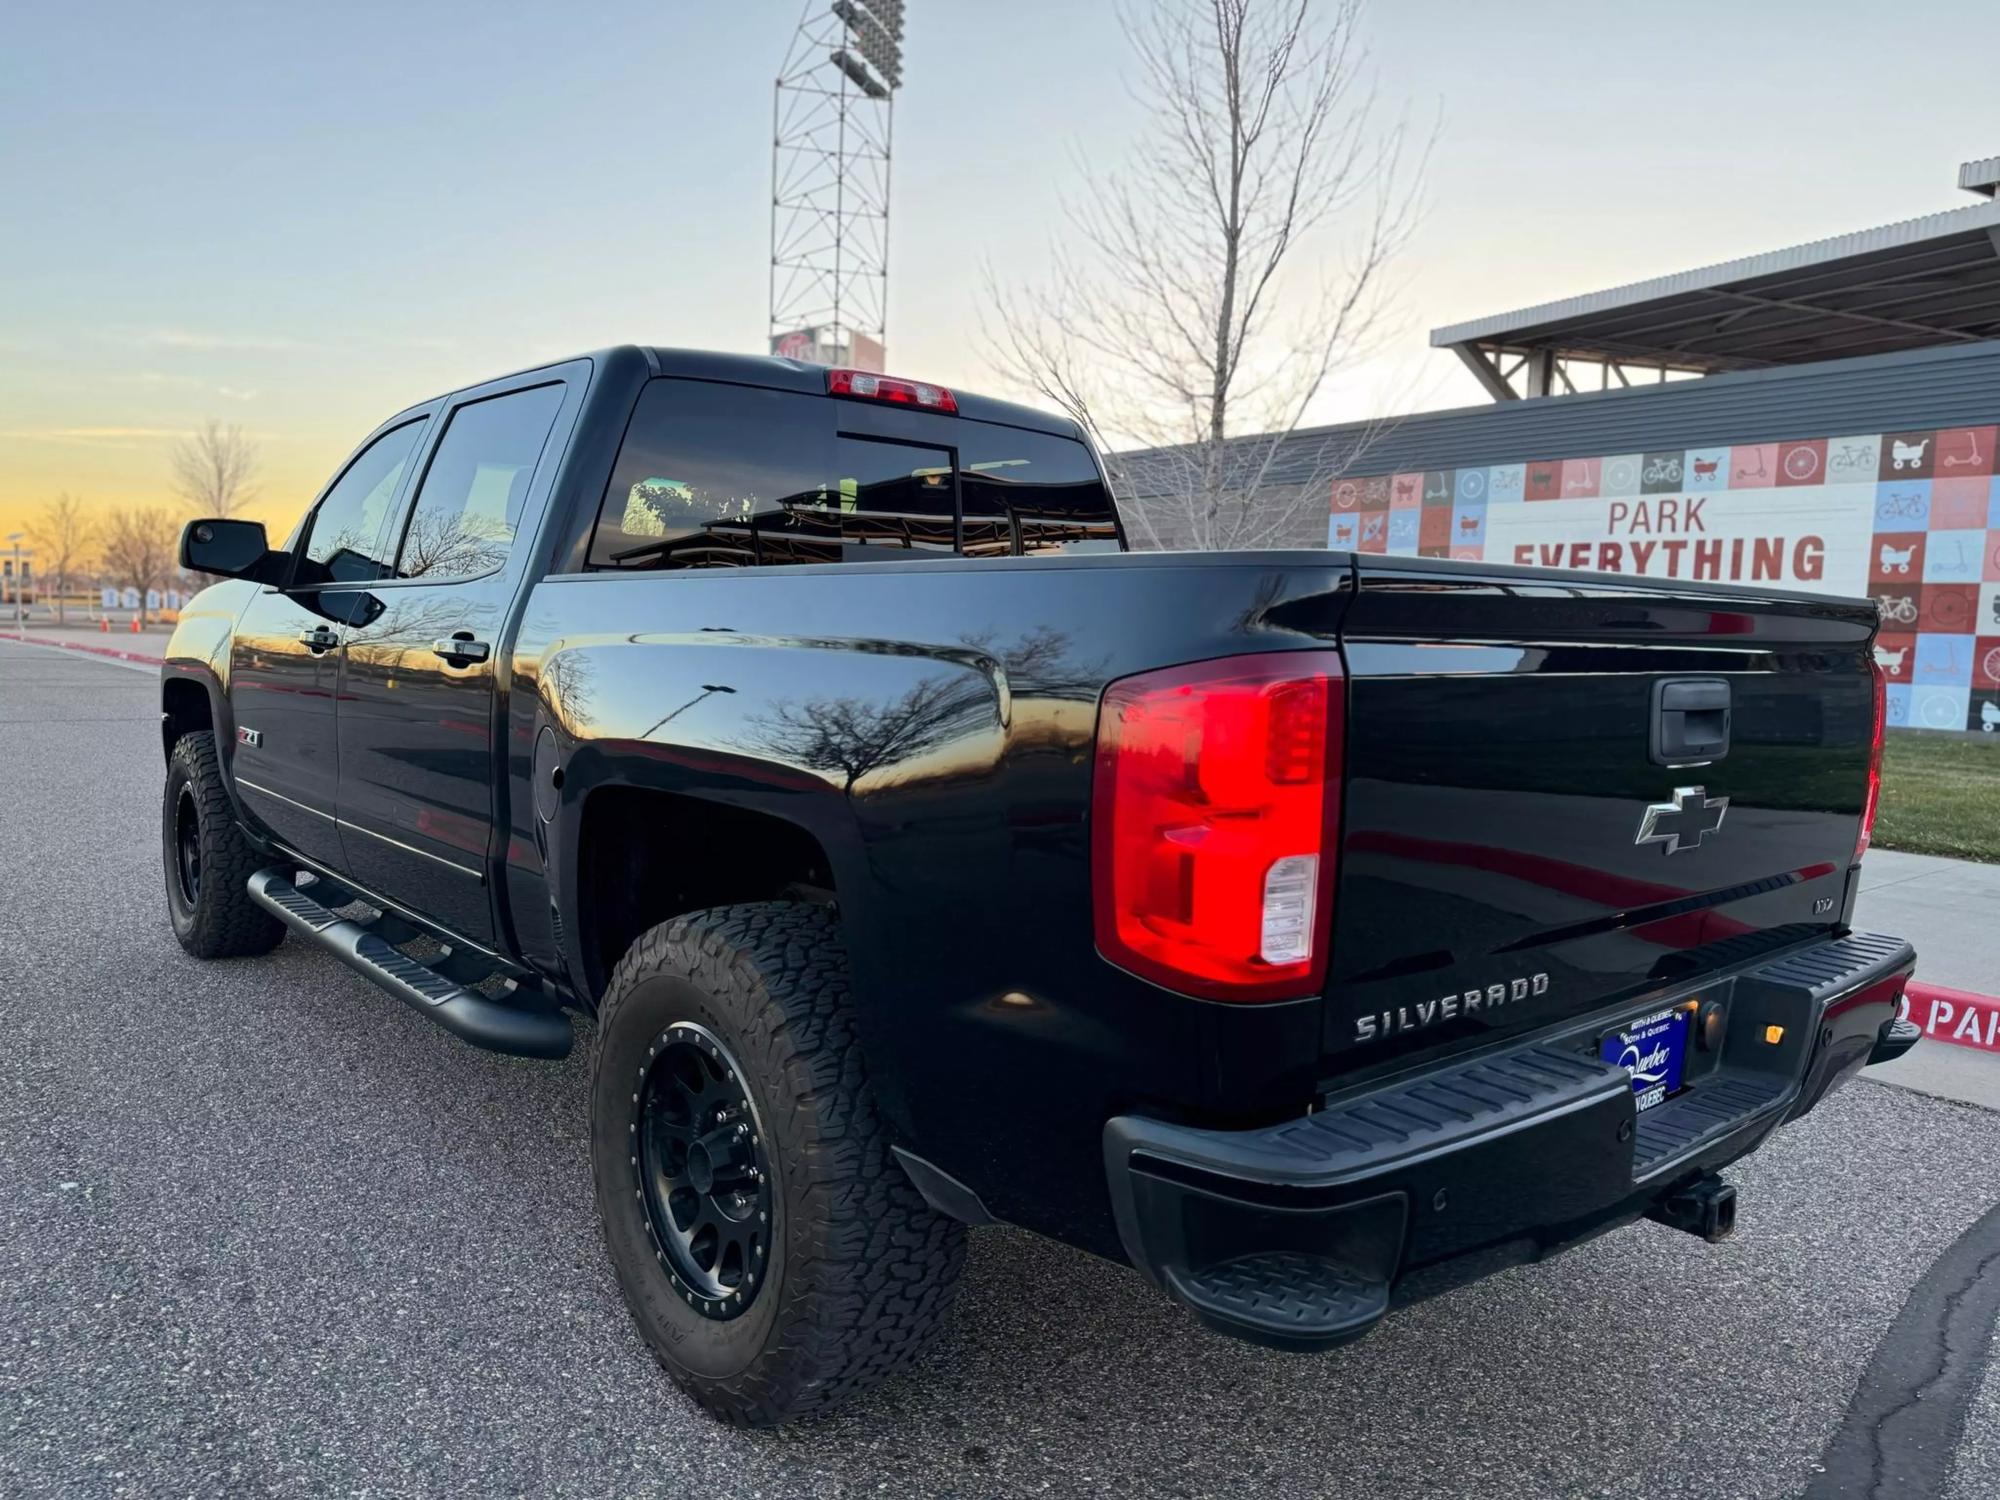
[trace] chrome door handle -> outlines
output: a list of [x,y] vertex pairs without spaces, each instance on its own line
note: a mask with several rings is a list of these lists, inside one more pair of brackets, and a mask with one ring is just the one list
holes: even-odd
[[490,644],[465,636],[435,640],[432,649],[435,654],[454,665],[467,665],[485,661],[490,653]]
[[299,641],[316,654],[332,649],[338,644],[338,636],[331,630],[322,625],[299,635]]

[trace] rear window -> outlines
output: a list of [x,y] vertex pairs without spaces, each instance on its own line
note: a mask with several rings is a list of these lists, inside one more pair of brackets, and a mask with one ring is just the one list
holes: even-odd
[[601,506],[589,556],[592,568],[647,569],[894,560],[926,555],[1008,556],[1055,550],[1117,549],[1114,510],[1083,444],[1045,433],[950,417],[936,419],[937,447],[840,433],[840,402],[812,395],[662,378],[643,391]]

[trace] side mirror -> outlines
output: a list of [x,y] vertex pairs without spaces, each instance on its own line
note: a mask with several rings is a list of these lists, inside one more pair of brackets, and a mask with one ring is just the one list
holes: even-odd
[[181,537],[179,560],[182,568],[214,575],[269,581],[272,557],[263,524],[252,521],[216,518],[195,520],[186,526]]

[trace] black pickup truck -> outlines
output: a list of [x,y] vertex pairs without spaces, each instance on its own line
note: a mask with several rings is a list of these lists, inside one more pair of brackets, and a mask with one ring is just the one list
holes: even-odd
[[290,934],[327,951],[469,1043],[532,1057],[563,1057],[578,1014],[594,1039],[590,1140],[603,1235],[633,1316],[667,1371],[718,1416],[764,1424],[820,1408],[903,1364],[945,1316],[969,1225],[1008,1222],[1133,1265],[1214,1330],[1286,1349],[1317,1350],[1363,1334],[1391,1308],[1646,1217],[1717,1239],[1734,1224],[1734,1191],[1715,1174],[1863,1067],[1915,1041],[1895,1011],[1913,951],[1848,926],[1878,789],[1884,706],[1872,603],[1741,588],[1318,552],[1130,554],[1095,456],[1069,421],[921,383],[770,359],[625,347],[521,373],[410,408],[369,436],[280,548],[241,519],[190,524],[183,564],[222,577],[183,613],[163,670],[164,867],[173,930],[198,958],[262,954]]

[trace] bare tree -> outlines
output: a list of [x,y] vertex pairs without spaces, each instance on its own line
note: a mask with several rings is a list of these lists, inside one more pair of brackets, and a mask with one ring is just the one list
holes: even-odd
[[1354,438],[1273,464],[1331,374],[1369,346],[1387,310],[1387,268],[1416,225],[1429,144],[1414,145],[1403,122],[1380,123],[1361,34],[1362,0],[1156,0],[1121,17],[1139,64],[1136,92],[1149,117],[1140,148],[1114,172],[1086,170],[1086,195],[1064,210],[1070,231],[1045,284],[1009,292],[989,278],[988,354],[1006,375],[1069,410],[1106,452],[1134,443],[1154,449],[1143,466],[1113,464],[1112,478],[1134,538],[1150,546],[1255,547],[1295,538],[1308,515],[1323,527],[1330,479],[1357,459]]
[[260,463],[257,447],[236,425],[225,426],[211,417],[201,429],[175,445],[171,455],[174,492],[200,516],[222,518],[235,515],[257,496],[254,480]]
[[141,595],[140,614],[142,622],[147,618],[146,591],[162,586],[174,572],[181,524],[166,506],[120,508],[110,513],[105,528],[103,567],[106,574],[116,584],[136,588]]
[[53,584],[58,624],[65,620],[65,596],[76,575],[84,566],[96,533],[96,527],[82,503],[66,491],[44,505],[38,517],[27,528],[28,535],[39,557],[43,576]]

